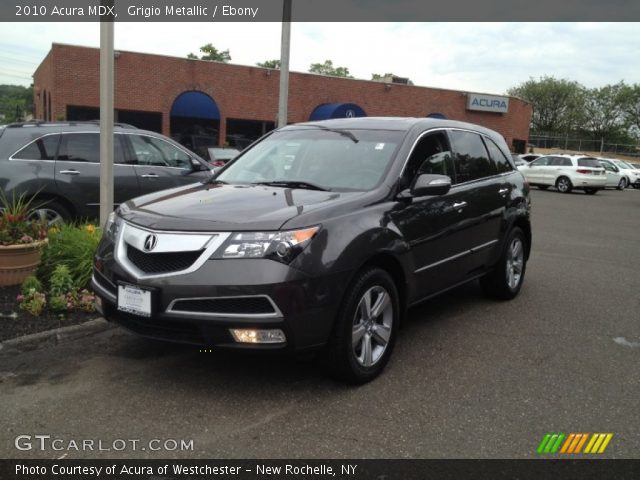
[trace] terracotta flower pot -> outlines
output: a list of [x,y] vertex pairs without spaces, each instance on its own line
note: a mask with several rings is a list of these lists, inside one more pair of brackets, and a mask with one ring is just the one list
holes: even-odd
[[34,274],[41,260],[41,254],[42,248],[47,244],[47,239],[30,243],[5,246],[0,245],[0,286],[9,286],[21,284],[27,277]]

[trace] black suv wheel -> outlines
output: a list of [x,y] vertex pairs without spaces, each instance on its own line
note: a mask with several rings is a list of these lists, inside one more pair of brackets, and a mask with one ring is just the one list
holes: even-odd
[[343,380],[358,384],[365,383],[373,379],[382,371],[389,359],[394,345],[399,315],[399,303],[397,289],[390,275],[382,269],[373,268],[364,271],[357,276],[352,286],[348,289],[335,326],[334,335],[329,344],[329,360],[334,373]]

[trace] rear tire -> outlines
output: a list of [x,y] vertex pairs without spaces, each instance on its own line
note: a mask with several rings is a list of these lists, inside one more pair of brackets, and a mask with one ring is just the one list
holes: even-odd
[[35,220],[46,221],[49,227],[65,223],[71,220],[72,216],[68,209],[60,203],[54,200],[45,201],[38,207],[33,209],[29,214],[28,218],[31,220]]
[[572,191],[573,187],[571,181],[568,177],[564,176],[557,178],[555,185],[557,189],[560,193],[569,193]]
[[585,194],[589,195],[593,195],[597,193],[598,191],[598,189],[594,188],[585,188],[584,190]]
[[395,283],[391,277],[385,270],[374,267],[359,273],[345,295],[334,326],[334,331],[328,343],[327,360],[333,374],[342,380],[355,384],[362,384],[372,380],[381,373],[390,358],[394,345],[400,314],[399,297]]
[[527,249],[526,238],[522,230],[518,227],[514,227],[509,234],[506,241],[504,250],[498,262],[492,271],[480,279],[480,284],[484,293],[489,297],[502,300],[509,300],[517,296],[523,283],[526,269],[526,255]]

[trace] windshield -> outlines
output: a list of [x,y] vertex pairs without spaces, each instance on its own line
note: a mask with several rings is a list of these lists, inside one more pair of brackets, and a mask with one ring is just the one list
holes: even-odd
[[617,161],[616,164],[623,169],[633,169],[631,166],[626,163],[622,161]]
[[338,191],[353,191],[370,190],[380,182],[390,164],[396,149],[402,140],[403,132],[394,131],[329,129],[320,126],[276,132],[268,137],[243,154],[219,174],[215,179],[230,183],[250,184],[255,183],[274,183],[278,186],[289,186],[293,188],[307,188],[312,187]]

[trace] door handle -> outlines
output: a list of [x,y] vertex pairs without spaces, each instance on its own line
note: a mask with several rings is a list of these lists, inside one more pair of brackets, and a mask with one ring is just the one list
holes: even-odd
[[80,173],[79,171],[75,170],[62,170],[58,173],[68,175],[79,175]]
[[499,190],[499,194],[503,196],[507,194],[509,192],[509,188],[502,188]]
[[461,209],[467,206],[467,202],[465,201],[461,201],[463,202],[457,202],[452,205],[452,207],[454,210]]
[[159,176],[157,174],[153,173],[149,174],[144,174],[140,176],[143,178],[159,178]]

